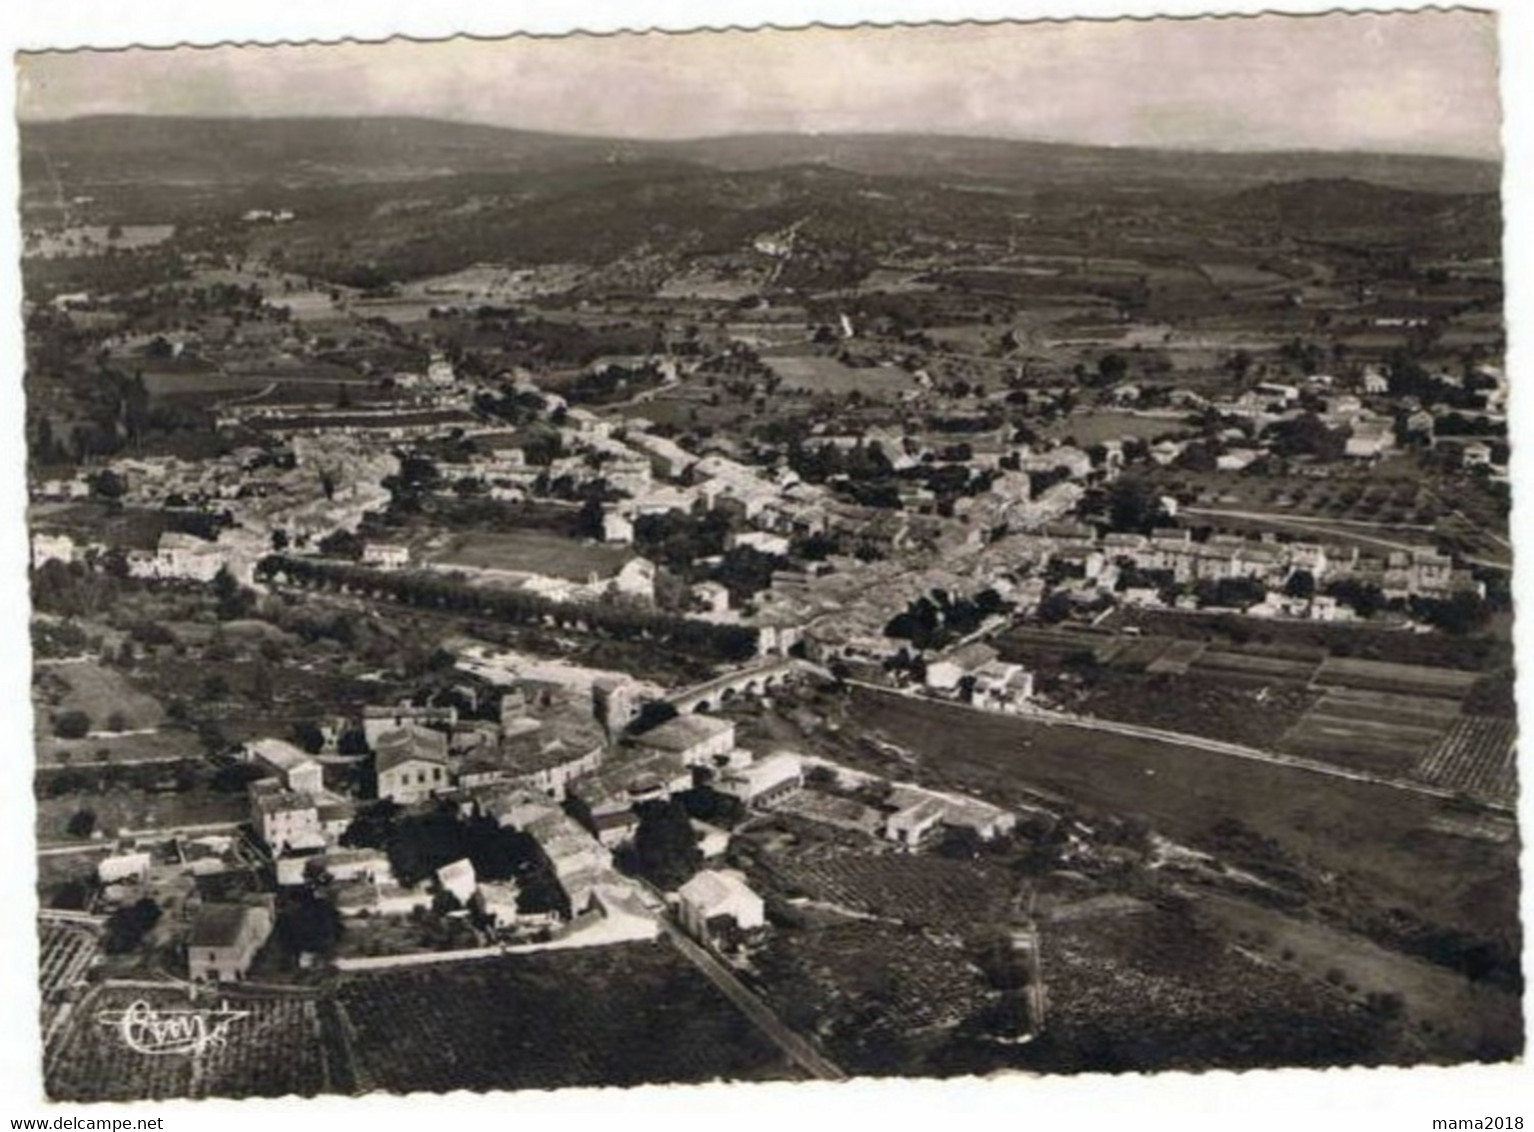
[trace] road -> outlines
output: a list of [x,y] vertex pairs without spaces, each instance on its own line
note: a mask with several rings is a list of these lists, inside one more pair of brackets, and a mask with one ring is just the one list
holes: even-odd
[[828,1081],[845,1081],[848,1075],[823,1055],[809,1042],[784,1024],[770,1008],[740,982],[722,962],[690,938],[663,913],[658,919],[663,931],[680,952],[690,961],[766,1036],[776,1044],[785,1055],[816,1079]]

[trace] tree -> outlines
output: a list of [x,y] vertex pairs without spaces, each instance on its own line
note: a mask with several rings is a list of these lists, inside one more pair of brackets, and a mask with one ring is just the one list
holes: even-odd
[[632,848],[631,861],[635,872],[662,888],[673,889],[685,883],[701,867],[702,859],[686,809],[678,800],[644,802],[636,808],[639,818]]
[[1122,355],[1115,353],[1109,353],[1100,358],[1097,365],[1098,376],[1102,385],[1113,385],[1122,381],[1128,373],[1128,362]]
[[95,830],[97,822],[97,817],[94,811],[88,808],[80,808],[70,818],[66,827],[67,831],[71,836],[83,838],[89,837]]
[[1110,526],[1114,531],[1147,533],[1155,526],[1161,515],[1159,497],[1147,483],[1141,480],[1124,478],[1116,481],[1109,492],[1108,505]]
[[109,916],[105,926],[104,949],[108,954],[122,954],[136,949],[161,917],[161,909],[153,898],[145,897],[132,904],[118,909]]
[[223,566],[215,576],[212,585],[216,603],[216,615],[220,621],[238,620],[247,617],[255,605],[256,595],[252,590],[241,586],[227,566]]
[[67,739],[83,739],[92,729],[92,721],[86,713],[77,709],[68,709],[55,716],[53,727],[56,737]]
[[120,733],[128,730],[128,722],[124,713],[120,710],[115,710],[108,716],[106,728],[109,732]]
[[1284,585],[1283,593],[1287,596],[1299,599],[1309,599],[1313,597],[1316,591],[1316,582],[1313,574],[1309,571],[1302,569],[1296,569],[1290,575]]

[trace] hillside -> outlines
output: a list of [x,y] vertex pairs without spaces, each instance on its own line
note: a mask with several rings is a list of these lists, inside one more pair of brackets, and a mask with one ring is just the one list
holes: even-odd
[[417,118],[297,118],[261,119],[100,116],[21,125],[22,183],[33,193],[143,181],[189,185],[237,185],[266,180],[297,185],[338,181],[401,181],[465,173],[522,173],[618,162],[680,161],[718,170],[746,171],[797,165],[821,165],[861,174],[995,184],[1012,188],[1055,188],[1084,184],[1229,190],[1288,180],[1352,178],[1401,189],[1430,192],[1485,192],[1497,189],[1501,171],[1494,163],[1407,155],[1335,153],[1205,153],[1092,147],[986,138],[909,135],[761,135],[664,142],[577,137]]

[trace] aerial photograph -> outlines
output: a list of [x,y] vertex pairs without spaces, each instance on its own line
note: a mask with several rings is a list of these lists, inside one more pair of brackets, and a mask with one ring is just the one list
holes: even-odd
[[40,1079],[53,1102],[548,1090],[575,1087],[1508,1063],[1524,1056],[1497,14],[1456,10],[21,51],[16,57],[30,641]]

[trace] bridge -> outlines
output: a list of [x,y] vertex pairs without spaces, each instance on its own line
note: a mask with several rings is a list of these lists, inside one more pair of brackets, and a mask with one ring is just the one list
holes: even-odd
[[722,704],[742,695],[758,696],[776,687],[781,687],[798,673],[813,672],[829,677],[819,666],[794,658],[773,658],[758,662],[672,693],[665,698],[681,714],[689,711],[704,712],[718,709]]

